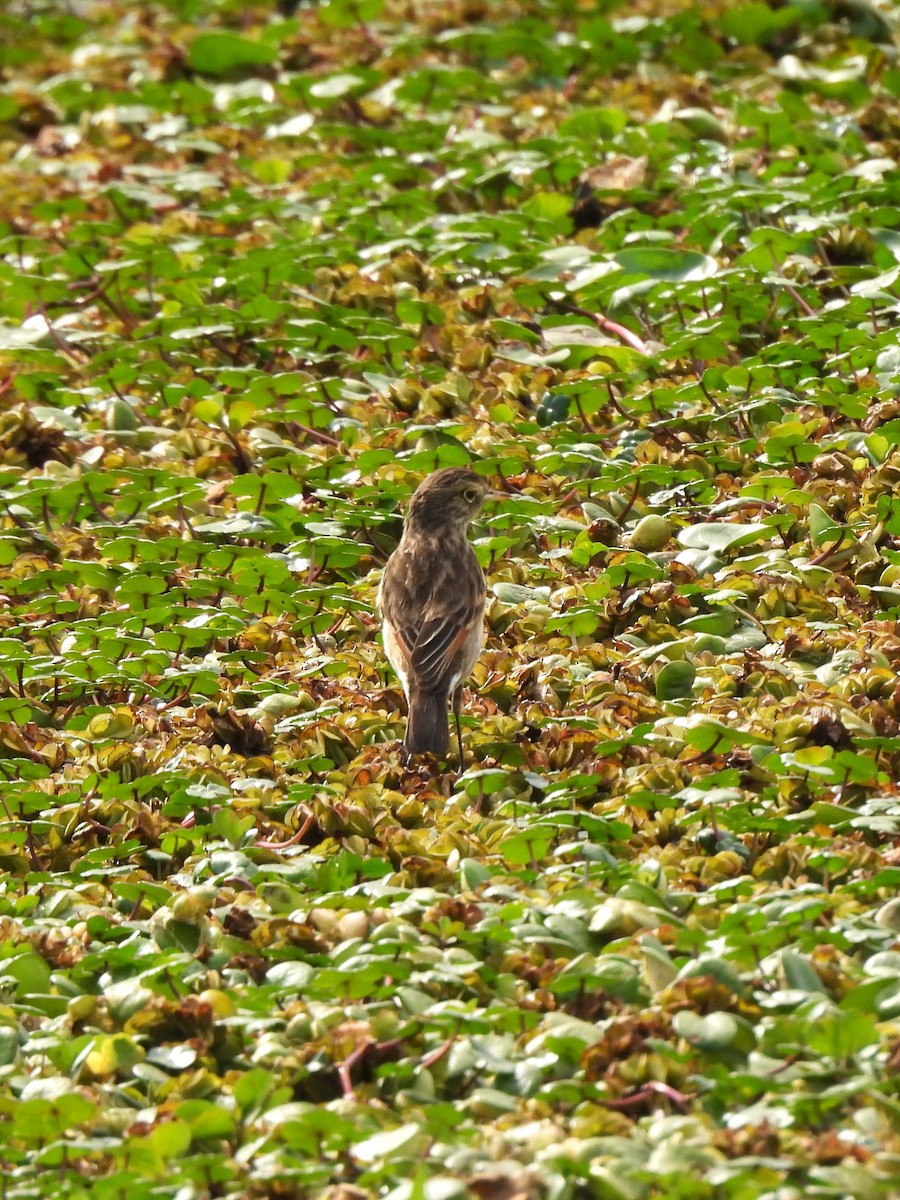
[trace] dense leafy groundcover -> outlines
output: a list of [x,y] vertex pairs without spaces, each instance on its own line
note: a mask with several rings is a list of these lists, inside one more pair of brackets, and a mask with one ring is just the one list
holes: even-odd
[[[508,1200],[890,1196],[900,1170],[900,686],[899,74],[889,0],[688,3],[684,0],[329,0],[310,6],[229,0],[10,0],[0,15],[0,1155],[3,1197],[293,1197]],[[384,663],[372,601],[410,489],[432,468],[474,460],[505,494],[472,529],[489,580],[489,642],[465,705],[466,770],[402,763],[403,700]]]

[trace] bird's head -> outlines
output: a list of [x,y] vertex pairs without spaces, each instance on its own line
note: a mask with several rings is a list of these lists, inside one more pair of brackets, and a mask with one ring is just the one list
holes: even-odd
[[448,525],[464,530],[479,511],[490,492],[488,481],[467,468],[452,467],[437,471],[426,477],[413,494],[408,507],[406,522],[423,529],[430,530]]

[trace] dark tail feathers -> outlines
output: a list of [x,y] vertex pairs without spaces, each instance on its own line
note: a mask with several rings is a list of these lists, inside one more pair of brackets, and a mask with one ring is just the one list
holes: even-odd
[[409,701],[409,714],[405,738],[405,746],[409,754],[431,752],[438,756],[446,756],[449,746],[448,698],[447,694],[412,691]]

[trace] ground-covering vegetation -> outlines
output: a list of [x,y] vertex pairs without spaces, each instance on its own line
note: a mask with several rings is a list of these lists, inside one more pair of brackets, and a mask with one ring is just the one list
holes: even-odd
[[[303,6],[236,0],[11,0],[0,14],[0,1156],[3,1197],[292,1197],[515,1200],[891,1196],[900,1170],[900,794],[900,502],[899,75],[889,1],[331,0]],[[466,772],[402,764],[403,698],[383,659],[372,600],[411,488],[431,469],[475,460],[505,494],[472,531],[489,583],[489,641],[466,702]]]

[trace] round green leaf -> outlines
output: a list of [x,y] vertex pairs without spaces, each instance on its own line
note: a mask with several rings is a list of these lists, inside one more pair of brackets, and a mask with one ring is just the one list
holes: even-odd
[[693,686],[696,676],[696,670],[692,663],[682,660],[667,663],[660,671],[656,678],[655,689],[657,698],[662,701],[686,698],[692,695]]
[[713,1012],[705,1016],[701,1016],[690,1010],[682,1010],[674,1015],[672,1021],[673,1027],[679,1036],[700,1049],[713,1052],[724,1049],[732,1043],[738,1033],[738,1024],[734,1016],[727,1012]]

